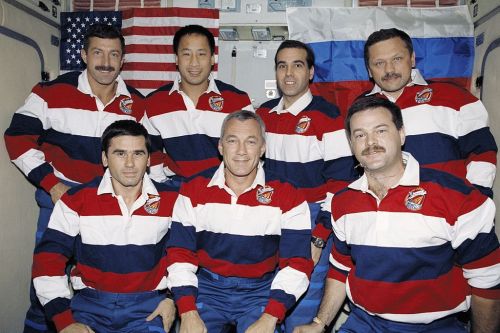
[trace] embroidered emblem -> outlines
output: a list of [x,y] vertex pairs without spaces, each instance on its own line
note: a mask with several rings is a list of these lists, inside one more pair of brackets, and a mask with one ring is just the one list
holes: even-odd
[[415,100],[415,102],[420,104],[429,102],[431,100],[433,92],[433,89],[431,88],[426,88],[416,93]]
[[266,185],[267,186],[262,186],[257,189],[256,198],[258,202],[264,204],[268,204],[271,202],[273,193],[274,193],[274,189],[271,187]]
[[422,208],[426,193],[427,193],[426,190],[420,187],[418,187],[409,191],[409,192],[405,199],[405,205],[409,210],[416,211],[421,209]]
[[223,108],[224,100],[222,96],[211,96],[209,99],[209,104],[213,111],[221,111]]
[[128,98],[125,98],[120,101],[120,109],[123,113],[127,114],[131,114],[132,112],[132,107],[133,101],[132,99],[127,97]]
[[160,201],[160,197],[159,195],[149,194],[148,192],[148,198],[145,204],[144,203],[144,208],[146,211],[148,213],[152,215],[157,214],[159,210]]
[[295,132],[299,134],[305,133],[308,129],[309,127],[311,122],[311,118],[305,116],[300,119],[295,128]]

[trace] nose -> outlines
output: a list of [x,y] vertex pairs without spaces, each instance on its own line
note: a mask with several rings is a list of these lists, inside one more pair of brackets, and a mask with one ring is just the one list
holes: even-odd
[[366,142],[367,146],[371,146],[376,144],[377,143],[377,139],[375,133],[368,133],[366,136]]
[[393,61],[387,61],[385,65],[385,72],[388,73],[392,73],[394,72],[394,68],[395,68],[393,63],[391,62]]
[[286,71],[286,75],[288,76],[292,75],[292,66],[287,66]]
[[133,167],[134,165],[134,158],[133,154],[127,154],[125,161],[125,166],[128,167]]
[[190,64],[194,66],[198,65],[199,63],[199,62],[198,58],[196,54],[192,54],[190,61]]
[[246,149],[246,145],[243,143],[239,143],[237,149],[237,154],[240,155],[245,155],[247,150]]

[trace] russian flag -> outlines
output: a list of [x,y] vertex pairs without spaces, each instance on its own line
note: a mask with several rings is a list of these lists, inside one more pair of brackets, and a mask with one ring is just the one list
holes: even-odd
[[397,28],[409,34],[412,38],[416,57],[416,65],[426,80],[452,81],[469,90],[474,61],[474,38],[473,23],[467,6],[424,8],[372,7],[352,8],[339,7],[331,8],[287,8],[287,14],[289,37],[307,43],[315,52],[315,74],[312,86],[313,93],[318,93],[338,106],[344,113],[354,99],[363,92],[372,89],[373,85],[369,78],[364,62],[363,47],[368,36],[375,31],[388,28]]

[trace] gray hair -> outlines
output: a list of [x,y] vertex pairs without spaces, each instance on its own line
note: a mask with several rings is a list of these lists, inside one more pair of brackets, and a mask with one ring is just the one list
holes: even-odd
[[232,113],[226,116],[222,124],[220,137],[221,139],[224,137],[225,129],[227,125],[228,122],[233,119],[236,119],[243,122],[243,121],[250,120],[255,120],[260,125],[261,133],[261,137],[264,143],[265,141],[265,134],[266,130],[265,125],[262,119],[259,115],[252,111],[244,110],[240,110]]

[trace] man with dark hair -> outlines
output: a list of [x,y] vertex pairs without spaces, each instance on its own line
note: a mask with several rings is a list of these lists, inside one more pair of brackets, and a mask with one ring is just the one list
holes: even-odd
[[500,247],[494,228],[495,206],[490,198],[482,194],[468,182],[443,171],[421,167],[412,155],[401,150],[405,137],[401,111],[397,105],[384,98],[369,96],[357,100],[348,111],[346,128],[352,150],[364,170],[364,175],[332,198],[331,216],[334,233],[334,243],[330,259],[331,265],[320,309],[314,321],[308,325],[296,328],[295,333],[324,332],[326,325],[332,321],[348,295],[352,313],[338,332],[374,332],[378,333],[405,332],[453,333],[468,332],[466,326],[457,319],[457,314],[472,308],[472,332],[494,333],[500,330],[500,300],[498,289],[500,282]]
[[[124,119],[140,120],[144,111],[143,97],[134,89],[126,85],[119,74],[123,61],[124,52],[123,37],[117,28],[104,24],[93,24],[87,31],[81,56],[88,68],[82,72],[71,72],[60,76],[53,81],[41,83],[35,86],[23,105],[15,113],[9,128],[5,131],[5,143],[11,160],[37,188],[36,199],[40,209],[35,243],[38,243],[46,227],[55,202],[73,185],[90,181],[104,172],[100,161],[100,136],[105,128],[115,120]],[[53,328],[48,326],[42,309],[32,289],[30,296],[32,304],[25,322],[25,333],[38,332],[53,332]]]
[[[176,180],[183,180],[220,164],[220,160],[217,145],[221,123],[227,114],[240,109],[254,110],[247,94],[221,81],[214,79],[211,73],[215,60],[215,43],[213,34],[206,28],[196,25],[188,25],[178,30],[174,37],[174,48],[177,68],[179,73],[173,83],[165,85],[149,95],[147,99],[146,114],[143,123],[152,135],[153,145],[151,176],[154,180],[163,181],[168,177],[172,177]],[[168,156],[166,157],[160,153],[164,148]]]
[[182,185],[179,197],[175,204],[170,238],[168,244],[168,281],[178,308],[181,320],[180,333],[226,332],[227,326],[236,326],[237,332],[258,333],[275,333],[277,322],[283,320],[285,313],[307,289],[313,265],[310,250],[310,227],[308,207],[300,192],[277,175],[263,170],[260,160],[265,151],[265,125],[255,112],[243,110],[228,115],[223,122],[218,148],[223,160],[219,167],[196,177]]
[[310,288],[285,320],[285,332],[291,332],[295,326],[310,322],[316,313],[321,300],[328,264],[328,254],[332,243],[327,241],[331,232],[330,219],[316,220],[321,204],[326,198],[327,187],[333,192],[344,187],[356,177],[353,158],[349,149],[343,126],[343,120],[337,107],[320,96],[313,96],[308,86],[314,75],[314,53],[306,44],[295,40],[287,40],[280,45],[275,56],[276,80],[282,97],[264,103],[257,111],[266,124],[267,130],[266,136],[267,146],[266,158],[264,166],[265,170],[282,175],[303,193],[308,203],[311,214],[311,225],[314,229],[311,246],[314,260],[319,262],[312,275]]
[[364,47],[365,63],[370,76],[375,82],[374,88],[368,95],[382,96],[396,103],[402,110],[407,136],[404,149],[412,154],[422,165],[451,173],[461,178],[465,178],[485,194],[492,196],[491,188],[495,177],[497,146],[488,126],[488,113],[481,102],[468,92],[452,84],[440,82],[427,83],[415,67],[415,55],[410,37],[404,32],[395,28],[379,30],[370,35]]
[[[148,133],[143,126],[132,120],[121,120],[113,123],[104,132],[102,138],[102,161],[106,171],[102,177],[69,190],[57,201],[47,229],[35,250],[33,269],[33,281],[38,296],[48,315],[54,322],[58,332],[64,333],[117,332],[123,333],[152,332],[168,332],[175,316],[175,305],[168,295],[166,276],[166,243],[171,222],[171,213],[177,196],[178,188],[152,182],[146,173],[149,164],[150,146]],[[65,271],[66,264],[72,257],[76,262],[68,283]]]

